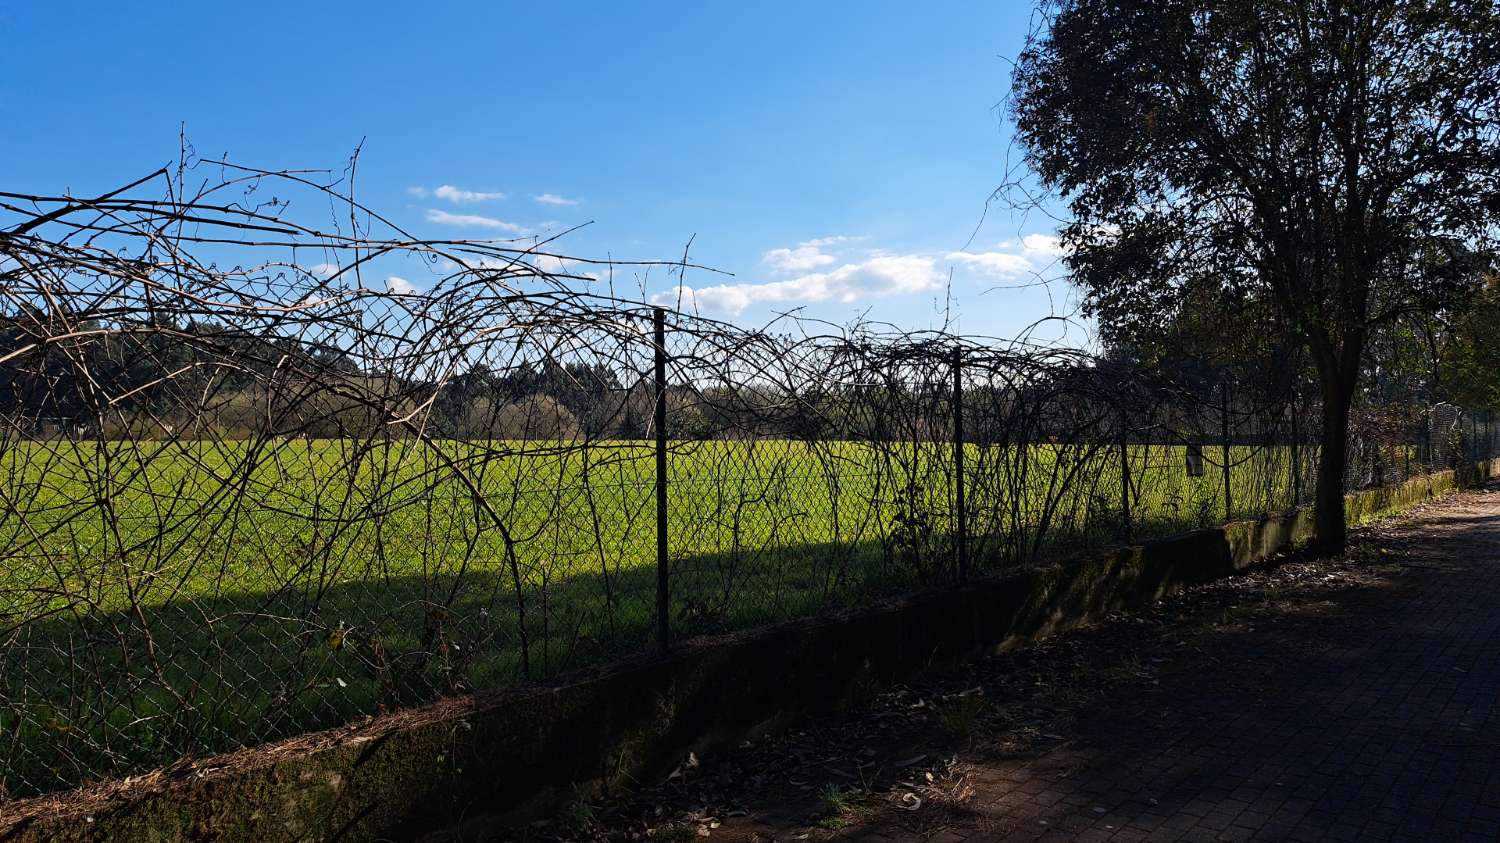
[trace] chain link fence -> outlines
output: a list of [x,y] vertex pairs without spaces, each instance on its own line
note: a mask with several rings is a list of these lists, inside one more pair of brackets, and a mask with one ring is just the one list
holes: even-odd
[[[25,797],[382,714],[449,696],[542,680],[565,671],[671,647],[673,642],[866,604],[885,596],[951,584],[1083,550],[1307,505],[1316,485],[1318,406],[1298,379],[1224,370],[1211,377],[1165,379],[1084,352],[937,333],[894,333],[863,325],[838,330],[788,319],[754,330],[629,300],[606,289],[619,264],[592,264],[516,244],[413,240],[345,197],[325,230],[288,223],[282,201],[253,204],[269,183],[337,197],[304,177],[233,169],[185,201],[179,172],[167,200],[9,196],[0,259],[0,495],[0,797]],[[1379,400],[1359,405],[1350,444],[1348,488],[1379,485],[1495,454],[1500,438],[1491,419],[1440,402]],[[372,270],[398,257],[428,269],[420,285]]]

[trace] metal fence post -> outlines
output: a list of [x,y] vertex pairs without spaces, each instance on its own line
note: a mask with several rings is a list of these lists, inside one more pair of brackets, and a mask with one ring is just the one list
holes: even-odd
[[1403,479],[1409,479],[1413,476],[1412,467],[1412,448],[1405,435],[1400,442],[1401,449],[1404,462]]
[[1123,528],[1123,540],[1127,543],[1132,542],[1131,503],[1131,486],[1129,456],[1128,421],[1123,410],[1121,416],[1121,428],[1119,450],[1121,477],[1121,504]]
[[1230,521],[1233,516],[1230,482],[1230,462],[1231,458],[1230,443],[1230,424],[1229,420],[1231,393],[1229,381],[1224,379],[1221,383],[1222,410],[1221,421],[1222,449],[1222,471],[1225,512],[1225,520]]
[[667,436],[666,425],[667,391],[666,379],[665,312],[664,308],[656,308],[653,313],[655,372],[655,394],[654,420],[655,436],[657,592],[656,599],[658,645],[662,651],[667,651],[670,641],[668,541],[667,531],[668,519]]
[[1432,423],[1432,408],[1427,408],[1423,414],[1424,427],[1423,431],[1424,463],[1424,473],[1431,473],[1434,467],[1433,462]]
[[953,413],[955,484],[956,552],[957,578],[961,582],[967,579],[968,567],[968,530],[965,497],[965,481],[964,470],[965,442],[963,420],[962,347],[955,347],[952,354],[953,394]]
[[1295,392],[1290,407],[1290,475],[1291,509],[1296,509],[1300,504],[1300,483],[1298,409]]

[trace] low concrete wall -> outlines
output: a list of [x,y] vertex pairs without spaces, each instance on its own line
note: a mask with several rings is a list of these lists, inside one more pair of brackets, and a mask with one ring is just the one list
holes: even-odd
[[[1009,649],[1119,610],[1141,607],[1188,585],[1225,576],[1312,537],[1312,514],[1303,510],[1286,516],[1201,530],[1148,544],[1119,548],[958,588],[916,595],[859,611],[685,644],[669,657],[638,660],[571,677],[553,687],[483,695],[207,761],[129,785],[111,784],[92,792],[11,804],[0,811],[0,841],[255,841],[404,839],[434,827],[487,825],[541,804],[573,782],[619,782],[662,775],[692,750],[701,754],[811,711],[833,708],[927,666]],[[1350,523],[1358,523],[1487,479],[1500,469],[1500,459],[1348,496]]]

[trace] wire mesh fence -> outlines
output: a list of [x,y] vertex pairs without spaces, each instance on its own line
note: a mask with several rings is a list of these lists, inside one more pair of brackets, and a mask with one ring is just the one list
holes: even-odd
[[[1316,479],[1319,406],[1294,379],[1225,371],[1211,377],[1164,379],[1084,352],[978,338],[783,321],[752,330],[590,289],[619,266],[589,264],[522,244],[417,240],[307,177],[214,166],[224,175],[185,199],[183,174],[159,174],[168,198],[6,196],[0,272],[5,304],[0,333],[0,795],[19,798],[355,720],[449,696],[522,683],[707,635],[859,605],[886,595],[950,584],[1075,551],[1285,510],[1310,502]],[[1439,402],[1386,400],[1361,404],[1350,447],[1347,487],[1379,485],[1493,454],[1500,439],[1491,420]],[[336,199],[327,229],[289,223],[284,200],[254,204],[270,184]],[[374,274],[379,261],[401,257],[430,269],[421,287]]]

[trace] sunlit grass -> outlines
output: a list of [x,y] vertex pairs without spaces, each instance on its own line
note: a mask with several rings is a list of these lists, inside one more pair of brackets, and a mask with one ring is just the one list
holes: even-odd
[[[449,694],[507,684],[651,648],[655,629],[656,543],[652,443],[448,442],[277,439],[260,442],[11,443],[0,456],[5,503],[0,519],[6,703],[0,709],[5,784],[16,793],[74,782],[96,770],[120,771],[320,727]],[[668,533],[674,636],[734,629],[861,603],[877,595],[951,581],[955,551],[952,445],[938,442],[874,443],[747,440],[671,443]],[[1125,538],[1119,447],[1036,445],[1022,449],[968,445],[964,453],[972,569],[980,574],[1053,552]],[[1222,473],[1212,464],[1202,477],[1187,477],[1180,446],[1129,446],[1131,536],[1139,538],[1224,520]],[[1232,449],[1231,492],[1238,515],[1286,507],[1292,479],[1287,449]]]

